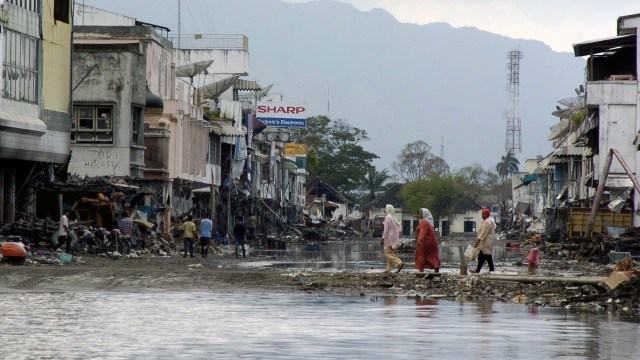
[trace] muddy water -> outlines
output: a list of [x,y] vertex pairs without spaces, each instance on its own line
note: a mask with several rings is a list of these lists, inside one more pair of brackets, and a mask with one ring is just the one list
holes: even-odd
[[420,358],[443,359],[637,359],[640,355],[639,324],[613,315],[565,313],[560,309],[531,308],[518,304],[481,304],[388,297],[349,297],[279,294],[148,293],[0,293],[3,317],[0,323],[0,358],[15,359],[236,359],[411,359]]
[[[252,249],[251,256],[263,257],[266,261],[246,264],[248,266],[256,266],[278,268],[301,268],[319,270],[332,270],[383,271],[386,263],[379,239],[369,239],[365,240],[288,244],[286,250]],[[444,272],[449,264],[449,270],[458,272],[460,260],[458,247],[467,245],[455,242],[445,242],[439,249]],[[513,262],[524,259],[525,255],[520,249],[513,249],[495,245],[493,254],[494,262]],[[401,251],[397,252],[401,259],[411,264],[415,260],[414,251]],[[412,267],[405,267],[406,271],[412,271]],[[411,239],[403,239],[405,243]]]

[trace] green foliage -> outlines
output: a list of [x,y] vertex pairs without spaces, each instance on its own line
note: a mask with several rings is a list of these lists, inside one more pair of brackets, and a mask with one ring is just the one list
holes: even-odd
[[572,115],[570,121],[577,126],[581,124],[585,117],[585,110],[582,110]]
[[415,213],[422,207],[428,208],[436,221],[440,219],[448,217],[452,215],[459,200],[460,194],[456,189],[452,175],[442,176],[433,173],[429,178],[417,180],[406,184],[400,191],[399,196],[403,201],[404,205],[410,212]]
[[519,161],[514,155],[512,151],[508,151],[507,154],[503,155],[500,162],[496,166],[496,170],[501,178],[505,179],[511,174],[518,172],[519,165]]
[[512,198],[512,194],[511,181],[504,178],[493,172],[488,172],[486,182],[486,186],[489,191],[494,197],[498,202],[500,208],[500,212],[502,217],[508,217],[508,209]]
[[354,191],[361,188],[362,180],[370,169],[372,160],[379,157],[375,154],[364,150],[360,143],[369,139],[365,130],[353,127],[343,120],[333,121],[324,115],[307,118],[307,127],[301,131],[299,142],[308,144],[310,150],[308,168],[311,177],[318,177],[347,195],[352,196]]
[[362,186],[363,190],[368,193],[368,201],[373,201],[380,192],[386,190],[384,184],[390,177],[387,169],[383,169],[382,171],[378,172],[374,166],[371,166],[368,171],[363,181]]
[[452,178],[458,192],[465,195],[478,203],[480,197],[486,189],[486,185],[489,177],[489,171],[484,169],[478,164],[473,164],[473,165],[462,168],[453,174]]

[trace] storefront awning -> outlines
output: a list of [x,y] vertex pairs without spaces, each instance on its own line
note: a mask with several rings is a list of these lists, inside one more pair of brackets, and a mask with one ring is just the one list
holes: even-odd
[[245,134],[243,130],[231,125],[226,125],[222,126],[221,134],[224,136],[244,136]]
[[235,82],[234,88],[235,86],[235,90],[242,91],[261,91],[262,89],[261,85],[254,81],[244,80],[240,79]]
[[297,169],[297,165],[295,163],[286,161],[288,162],[282,162],[281,164],[281,168],[287,170],[295,170]]

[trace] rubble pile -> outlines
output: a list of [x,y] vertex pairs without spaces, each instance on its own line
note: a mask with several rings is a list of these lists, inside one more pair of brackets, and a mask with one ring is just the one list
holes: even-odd
[[58,224],[50,219],[42,219],[32,218],[25,216],[21,216],[21,219],[13,223],[9,224],[0,225],[0,235],[16,235],[20,236],[29,243],[42,246],[49,243],[52,235],[58,230]]
[[305,214],[305,221],[303,225],[300,225],[294,228],[298,230],[300,236],[306,240],[319,241],[333,241],[346,238],[358,238],[364,236],[360,232],[356,230],[349,224],[341,222],[319,218]]
[[[555,242],[543,241],[545,254],[552,256],[564,258],[579,259],[601,263],[614,262],[612,256],[617,253],[627,253],[632,256],[636,254],[640,253],[640,228],[634,227],[628,229],[616,237],[601,235],[596,235],[590,239],[582,238],[572,238],[559,242]],[[527,243],[536,244],[532,240]]]

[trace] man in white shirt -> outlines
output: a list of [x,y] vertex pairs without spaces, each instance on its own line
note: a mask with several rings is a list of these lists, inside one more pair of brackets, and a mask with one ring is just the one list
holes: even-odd
[[69,229],[68,215],[70,214],[70,210],[66,209],[60,219],[59,225],[58,244],[53,249],[56,250],[66,243],[66,253],[69,254],[71,253],[71,238],[69,235],[70,230]]

